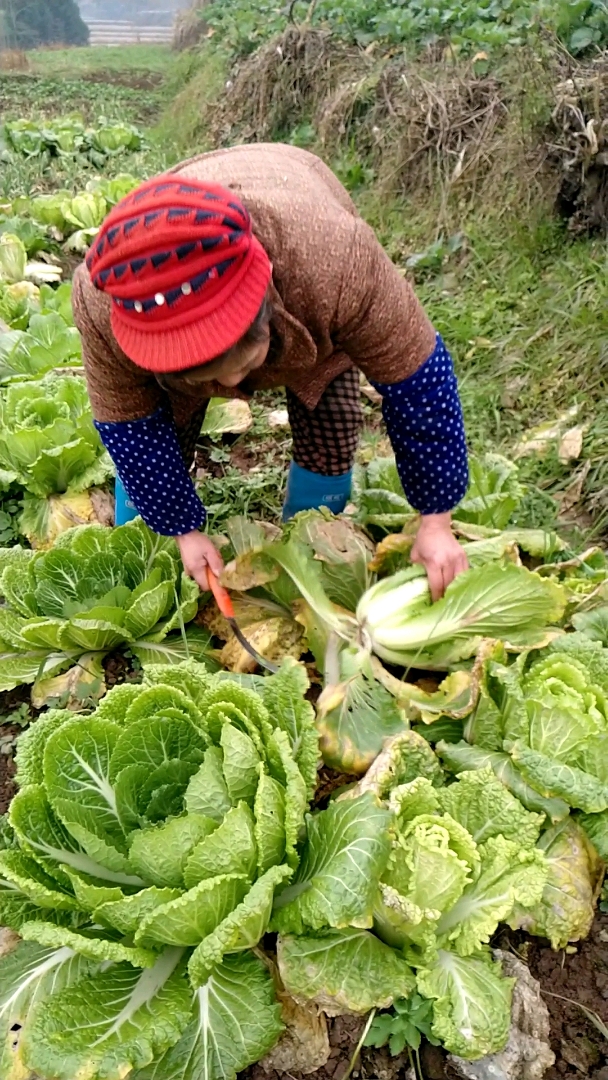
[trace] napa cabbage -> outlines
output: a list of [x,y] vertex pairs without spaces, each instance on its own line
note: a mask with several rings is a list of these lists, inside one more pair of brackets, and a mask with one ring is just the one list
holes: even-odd
[[140,519],[114,529],[97,526],[76,527],[62,534],[53,550],[39,553],[16,547],[4,552],[0,566],[0,593],[6,602],[0,609],[0,685],[4,690],[28,683],[44,684],[49,678],[76,665],[85,670],[114,649],[130,649],[143,663],[176,663],[190,656],[201,659],[208,653],[209,635],[196,627],[187,627],[198,613],[199,587],[184,573],[174,539],[155,535]]
[[[49,374],[36,382],[13,382],[0,394],[0,466],[5,477],[25,488],[24,510],[21,520],[21,529],[31,542],[41,546],[50,546],[60,533],[75,522],[94,520],[94,510],[88,493],[91,488],[103,484],[113,473],[113,467],[94,427],[85,382],[78,377]],[[69,337],[77,332],[65,326],[59,315],[51,315],[40,329],[41,334],[54,333]],[[44,337],[39,344],[39,352],[44,354],[46,346]]]
[[[35,1071],[41,1077],[121,1077],[154,1064],[166,1076],[178,1058],[196,1055],[199,1075],[230,1076],[265,1054],[283,1029],[270,973],[253,951],[268,926],[275,890],[290,879],[298,861],[296,846],[306,807],[306,784],[294,757],[295,745],[281,717],[274,716],[255,693],[208,674],[203,667],[189,661],[164,683],[164,669],[150,667],[143,686],[117,686],[92,716],[80,718],[59,710],[48,714],[20,739],[17,756],[19,791],[11,805],[12,842],[0,854],[0,904],[2,923],[18,930],[23,942],[0,962],[0,1014],[5,1034],[19,1022],[19,1039],[4,1040],[4,1066]],[[275,694],[290,696],[290,672],[275,676]],[[301,730],[313,721],[300,707]]]
[[[77,330],[66,316],[69,312],[71,288],[62,286],[56,292],[47,286],[40,290],[25,282],[7,288],[0,296],[0,312],[7,304],[12,312],[13,331],[0,334],[0,384],[37,379],[54,370],[59,370],[63,367],[81,368],[81,339]],[[46,289],[53,297],[51,302]]]
[[0,235],[0,283],[7,284],[12,284],[21,282],[27,278],[37,282],[55,282],[61,280],[62,272],[60,266],[49,261],[45,262],[28,261],[26,245],[18,235],[2,231]]
[[[442,600],[432,603],[425,569],[415,564],[371,584],[369,577],[369,559],[364,564],[365,543],[360,541],[354,558],[350,544],[348,559],[334,543],[335,534],[332,521],[327,523],[327,534],[333,543],[324,543],[317,513],[307,520],[307,515],[297,515],[279,542],[265,546],[263,553],[266,562],[275,561],[290,578],[328,637],[332,635],[351,645],[355,644],[397,666],[444,670],[476,654],[483,638],[497,638],[515,650],[540,647],[553,637],[566,609],[566,592],[550,578],[544,578],[509,558],[509,545],[500,536],[463,545],[472,567],[450,583]],[[354,529],[351,523],[334,519],[345,531]]]
[[511,914],[516,902],[528,907],[540,900],[546,879],[546,863],[535,847],[544,818],[526,810],[503,786],[490,769],[463,774],[456,784],[439,788],[423,776],[392,788],[389,805],[394,815],[394,839],[387,870],[383,876],[375,916],[377,933],[388,943],[403,950],[410,960],[419,964],[434,958],[438,947],[454,948],[461,956],[471,955],[488,943],[498,924]]
[[[454,512],[455,520],[497,530],[505,530],[519,508],[526,493],[526,487],[519,481],[517,465],[500,455],[491,453],[481,458],[471,458],[469,487],[465,497]],[[416,512],[407,501],[396,466],[394,457],[376,457],[369,464],[356,466],[354,471],[353,500],[357,508],[357,517],[362,524],[386,531],[395,531],[415,521]]]
[[[115,686],[89,717],[58,710],[48,712],[20,738],[17,753],[17,793],[0,837],[0,919],[22,936],[18,947],[0,960],[0,1012],[3,1034],[3,1071],[63,1080],[85,1074],[93,1080],[120,1080],[136,1070],[139,1078],[177,1075],[225,1080],[261,1058],[278,1039],[283,1027],[268,959],[260,944],[270,925],[282,930],[278,959],[286,980],[301,998],[314,997],[336,1011],[362,1012],[412,992],[416,982],[407,962],[370,932],[375,890],[389,853],[389,813],[370,792],[305,817],[318,755],[312,711],[305,700],[305,674],[293,660],[249,690],[224,673],[211,674],[191,660],[174,668],[147,667],[142,685]],[[351,961],[345,974],[344,949]]]
[[[557,637],[542,653],[522,658],[511,666],[488,660],[480,700],[465,729],[465,737],[474,747],[497,753],[507,753],[524,782],[543,798],[556,800],[591,815],[608,810],[608,649],[580,632]],[[454,749],[440,747],[441,756],[454,756]]]
[[416,969],[418,991],[434,1001],[433,1034],[452,1052],[472,1060],[503,1049],[509,1029],[512,984],[501,976],[500,967],[493,963],[486,946],[500,923],[512,916],[515,910],[527,911],[541,901],[548,874],[546,858],[536,845],[544,817],[529,812],[509,794],[490,769],[464,774],[455,784],[437,788],[424,776],[393,788],[388,802],[393,814],[391,855],[381,881],[375,912],[375,931],[383,940],[399,950]]
[[444,669],[457,662],[475,655],[483,638],[497,638],[515,648],[534,647],[546,642],[547,627],[559,623],[564,614],[566,597],[559,585],[511,562],[491,562],[484,565],[474,566],[456,578],[448,587],[442,599],[432,604],[426,574],[422,567],[413,566],[380,581],[365,593],[359,601],[356,614],[363,639],[378,656],[399,666]]
[[26,275],[27,255],[25,246],[18,236],[8,233],[1,233],[0,238],[0,279],[10,284],[23,281]]
[[[537,843],[548,859],[549,877],[541,902],[525,912],[515,909],[511,923],[548,937],[556,949],[587,935],[593,916],[601,872],[599,860],[608,858],[608,650],[597,640],[580,632],[559,637],[539,655],[520,658],[510,666],[493,657],[486,661],[479,702],[464,728],[465,741],[455,745],[440,742],[436,749],[445,767],[457,774],[487,766],[527,807],[545,814],[550,825]],[[580,625],[588,625],[595,636],[597,621],[585,619]]]
[[102,165],[106,163],[107,158],[140,149],[142,145],[142,136],[135,126],[100,117],[96,127],[88,127],[77,117],[66,117],[43,123],[24,119],[8,122],[4,125],[4,133],[8,146],[15,152],[27,158],[46,156],[63,158],[76,157],[87,158],[95,164]]
[[[0,320],[6,324],[10,330],[24,331],[28,327],[31,317],[40,311],[40,290],[33,282],[21,281],[16,283],[0,285]],[[0,337],[0,355],[7,351],[7,345],[3,343],[4,333]]]
[[[544,816],[529,812],[507,791],[490,769],[464,775],[455,784],[444,786],[440,767],[427,742],[410,731],[387,740],[386,748],[363,779],[331,805],[323,820],[310,822],[306,852],[294,879],[276,898],[272,927],[279,931],[278,958],[282,981],[297,1000],[312,1001],[332,1014],[387,1006],[391,986],[406,998],[414,987],[434,1004],[433,1034],[453,1053],[472,1060],[503,1049],[509,1032],[512,980],[504,979],[499,965],[493,962],[487,944],[499,925],[518,911],[527,912],[541,901],[548,877],[547,859],[537,843]],[[388,840],[381,847],[359,834],[354,858],[338,868],[330,856],[332,819],[353,831],[364,799],[389,816]],[[355,922],[343,898],[336,909],[332,899],[344,882],[354,894],[366,889],[366,918]],[[367,884],[356,884],[363,856],[368,859]],[[331,931],[321,929],[328,924],[328,909],[332,909]],[[406,966],[395,970],[396,957]]]

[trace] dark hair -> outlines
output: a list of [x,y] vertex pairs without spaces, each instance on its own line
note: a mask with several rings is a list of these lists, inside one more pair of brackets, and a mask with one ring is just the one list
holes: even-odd
[[272,318],[274,309],[271,300],[266,296],[254,321],[234,346],[204,364],[195,366],[175,372],[163,373],[162,377],[157,377],[157,382],[166,390],[168,384],[174,386],[187,379],[199,366],[206,368],[225,359],[231,353],[245,347],[264,341],[267,335],[267,327]]
[[221,360],[235,349],[264,341],[267,335],[267,327],[271,320],[273,315],[273,305],[271,300],[266,296],[254,321],[241,338],[231,349],[214,358],[214,360]]

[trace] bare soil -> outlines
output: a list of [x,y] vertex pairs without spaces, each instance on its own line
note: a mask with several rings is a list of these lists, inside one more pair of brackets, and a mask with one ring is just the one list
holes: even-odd
[[[0,814],[5,814],[16,791],[14,782],[15,768],[14,758],[12,753],[6,754],[2,753],[0,756]],[[19,734],[22,729],[14,725],[1,725],[0,730],[2,736],[10,736],[14,738]]]
[[[23,731],[23,725],[19,725],[3,722],[3,718],[7,717],[24,703],[30,701],[30,686],[21,686],[13,690],[0,693],[0,739],[10,738],[14,739]],[[16,791],[16,787],[14,783],[15,768],[13,747],[9,753],[0,753],[0,814],[5,814]],[[32,718],[36,715],[35,710],[31,709]]]
[[118,651],[107,656],[103,663],[105,674],[106,687],[109,691],[113,686],[127,682],[141,682],[141,671],[135,669],[131,658]]
[[[578,946],[576,953],[567,956],[564,952],[554,952],[546,943],[534,938],[524,939],[524,955],[534,976],[540,981],[551,1018],[551,1044],[557,1060],[555,1066],[547,1072],[545,1080],[580,1080],[583,1076],[593,1080],[608,1080],[608,1044],[580,1006],[596,1014],[604,1025],[608,1026],[608,914],[598,912],[589,938]],[[570,1003],[560,998],[570,998]]]
[[357,781],[359,777],[352,775],[338,772],[325,766],[323,766],[319,773],[319,780],[314,802],[315,809],[325,809],[333,793],[345,786],[353,783]]

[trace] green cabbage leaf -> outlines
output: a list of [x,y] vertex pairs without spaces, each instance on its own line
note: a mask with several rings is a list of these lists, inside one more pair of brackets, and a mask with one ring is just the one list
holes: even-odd
[[499,965],[493,962],[488,952],[480,952],[472,956],[462,957],[451,951],[440,949],[432,965],[417,971],[418,992],[434,1002],[432,1034],[452,1053],[469,1060],[474,1060],[503,1050],[508,1038],[511,1020],[511,1000],[515,980],[503,977]]
[[437,753],[452,770],[476,767],[482,753],[503,781],[529,808],[545,812],[554,823],[563,818],[568,807],[582,812],[584,821],[594,828],[594,816],[608,811],[608,650],[598,641],[577,632],[559,636],[538,655],[525,656],[509,667],[491,658],[485,663],[478,704],[465,725],[464,736],[471,746],[439,744]]
[[[26,491],[21,527],[25,535],[40,546],[49,546],[66,526],[61,516],[69,517],[69,510],[73,502],[75,511],[81,497],[88,501],[87,490],[102,484],[113,474],[113,466],[93,425],[85,383],[78,377],[49,374],[36,382],[14,382],[7,386],[0,397],[0,468]],[[58,314],[39,317],[33,332],[39,334],[36,347],[44,367],[56,334],[70,339],[76,331],[66,326]],[[90,506],[88,517],[82,514],[80,520],[93,520],[93,510]]]
[[0,591],[6,603],[0,610],[0,687],[6,690],[25,683],[39,683],[79,663],[85,671],[106,653],[117,648],[129,648],[144,663],[178,663],[190,657],[204,661],[209,652],[210,635],[197,627],[185,628],[198,614],[199,587],[184,574],[175,541],[153,533],[140,518],[114,530],[94,525],[74,528],[62,534],[52,551],[31,552],[16,547],[5,554],[0,575]]
[[518,904],[509,920],[512,927],[549,939],[554,949],[563,949],[570,943],[588,937],[595,914],[599,889],[603,876],[603,866],[594,845],[574,820],[567,819],[544,832],[537,843],[544,855],[548,866],[548,877],[540,902],[524,911]]

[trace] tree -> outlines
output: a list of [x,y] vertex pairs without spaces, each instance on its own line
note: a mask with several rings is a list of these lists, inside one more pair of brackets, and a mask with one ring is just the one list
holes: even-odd
[[9,47],[26,49],[50,44],[87,45],[89,38],[88,28],[82,19],[76,0],[0,0],[0,10],[6,43]]

